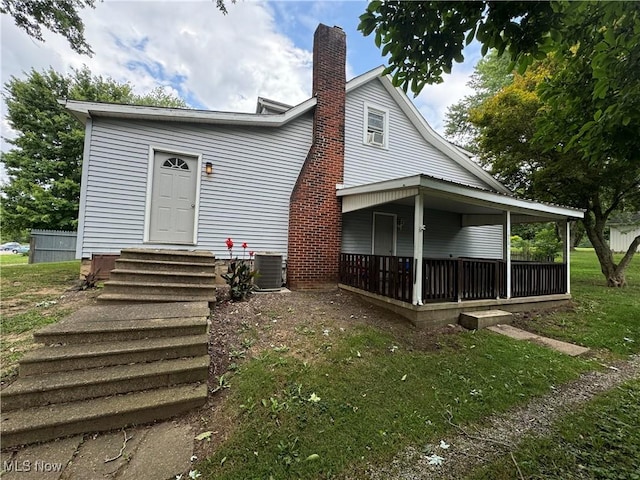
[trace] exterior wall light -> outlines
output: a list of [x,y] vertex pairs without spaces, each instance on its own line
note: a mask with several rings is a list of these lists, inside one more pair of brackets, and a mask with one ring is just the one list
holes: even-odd
[[205,167],[205,172],[207,175],[211,175],[213,172],[213,167],[211,162],[206,162]]

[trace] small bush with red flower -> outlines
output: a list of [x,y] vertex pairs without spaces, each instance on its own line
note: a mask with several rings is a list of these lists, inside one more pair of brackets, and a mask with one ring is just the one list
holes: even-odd
[[255,286],[253,282],[258,273],[252,267],[252,259],[254,254],[253,250],[248,252],[249,257],[249,261],[245,261],[246,251],[248,247],[246,242],[242,243],[243,253],[242,261],[233,257],[233,248],[234,244],[232,238],[227,238],[226,244],[230,257],[230,261],[227,274],[223,274],[222,276],[230,287],[230,295],[232,301],[241,301],[247,298],[254,290]]

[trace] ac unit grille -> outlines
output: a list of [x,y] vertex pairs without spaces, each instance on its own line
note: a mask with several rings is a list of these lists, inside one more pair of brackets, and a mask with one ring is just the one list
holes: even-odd
[[282,254],[270,254],[256,253],[255,258],[255,268],[258,272],[258,276],[255,280],[255,284],[259,290],[267,290],[280,289],[282,286]]

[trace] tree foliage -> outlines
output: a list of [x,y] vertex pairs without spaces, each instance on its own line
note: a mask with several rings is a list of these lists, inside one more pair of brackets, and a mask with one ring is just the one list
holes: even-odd
[[[572,141],[572,130],[598,116],[597,111],[605,107],[600,99],[593,99],[589,92],[588,78],[589,64],[585,61],[580,71],[575,63],[569,62],[560,57],[555,61],[547,61],[536,64],[523,75],[516,75],[513,82],[470,112],[469,118],[476,125],[480,159],[499,179],[523,196],[575,206],[585,210],[584,228],[599,258],[602,271],[610,285],[625,285],[624,272],[637,247],[637,241],[619,263],[615,263],[605,237],[607,222],[611,215],[626,210],[637,211],[640,207],[640,158],[637,152],[617,149],[624,140],[617,135],[610,136],[603,134],[599,137],[597,148],[602,149],[602,156],[592,157],[581,141]],[[621,125],[618,129],[621,136],[630,136],[639,149],[640,143],[630,130]]]
[[426,83],[442,83],[442,74],[451,72],[454,61],[460,63],[464,61],[463,49],[475,39],[482,43],[482,56],[494,48],[499,56],[507,51],[511,60],[523,66],[530,65],[535,58],[544,58],[552,42],[551,37],[557,37],[561,19],[551,3],[540,1],[535,2],[519,1],[500,2],[492,1],[407,2],[374,0],[370,2],[365,13],[360,16],[359,28],[365,36],[375,33],[375,42],[385,56],[389,54],[389,66],[386,72],[393,75],[394,83],[406,91],[410,88],[415,93],[420,92]]
[[2,186],[2,222],[3,238],[20,238],[24,236],[24,231],[31,228],[69,230],[75,229],[77,224],[84,132],[83,126],[66,112],[57,100],[65,98],[88,101],[149,104],[164,106],[185,107],[185,102],[158,89],[150,97],[133,94],[131,85],[92,75],[86,67],[63,76],[52,69],[41,72],[32,70],[24,80],[13,77],[5,84],[4,97],[7,105],[9,125],[18,133],[16,138],[7,140],[13,147],[8,153],[2,153],[1,159],[5,166],[9,177],[9,183]]
[[84,35],[84,24],[78,13],[80,9],[87,7],[95,8],[95,0],[1,0],[0,13],[11,15],[16,25],[27,33],[31,37],[40,41],[44,41],[42,33],[43,27],[57,34],[64,36],[68,41],[71,48],[77,53],[89,55],[93,53],[90,46],[86,41]]
[[477,129],[469,117],[470,112],[481,105],[484,101],[498,92],[513,81],[513,73],[510,67],[510,61],[505,57],[498,57],[496,51],[492,49],[487,56],[479,60],[467,85],[475,91],[471,95],[466,96],[458,102],[448,107],[445,117],[445,135],[454,143],[474,153],[478,153],[478,147],[476,143]]

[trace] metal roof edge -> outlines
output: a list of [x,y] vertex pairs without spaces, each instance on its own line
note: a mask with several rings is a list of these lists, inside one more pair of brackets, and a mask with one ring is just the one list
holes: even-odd
[[312,97],[280,114],[264,114],[225,112],[133,105],[114,104],[68,100],[59,101],[64,107],[82,121],[91,116],[104,116],[120,118],[132,118],[152,120],[235,125],[245,125],[279,127],[311,110],[317,103],[316,97]]

